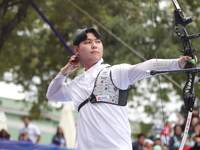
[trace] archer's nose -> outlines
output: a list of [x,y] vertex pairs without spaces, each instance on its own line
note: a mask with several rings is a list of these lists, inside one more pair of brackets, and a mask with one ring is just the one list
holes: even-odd
[[97,47],[95,42],[92,42],[92,46],[91,44],[92,48],[93,49],[97,48]]

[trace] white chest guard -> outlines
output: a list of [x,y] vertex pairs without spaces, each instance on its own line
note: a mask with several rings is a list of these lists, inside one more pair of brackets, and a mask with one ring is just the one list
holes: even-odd
[[110,66],[101,70],[98,75],[95,81],[94,88],[92,93],[90,97],[80,104],[78,110],[79,111],[81,107],[85,104],[90,101],[92,103],[98,103],[100,102],[112,104],[123,106],[125,106],[127,103],[128,93],[128,89],[126,90],[122,90],[116,87],[113,83],[111,76],[111,66]]

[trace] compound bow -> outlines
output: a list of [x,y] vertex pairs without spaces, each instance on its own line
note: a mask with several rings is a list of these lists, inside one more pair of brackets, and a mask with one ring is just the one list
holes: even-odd
[[181,41],[183,46],[183,50],[180,52],[182,52],[184,56],[189,56],[193,58],[190,61],[189,59],[186,65],[185,64],[185,69],[178,70],[158,71],[155,70],[147,71],[148,72],[152,75],[160,74],[162,73],[177,72],[185,72],[187,76],[187,80],[185,85],[183,89],[183,94],[185,109],[187,116],[185,127],[183,134],[183,135],[179,148],[179,150],[182,150],[185,144],[186,138],[187,137],[191,121],[193,108],[195,101],[195,95],[193,91],[194,82],[195,76],[195,74],[200,73],[200,69],[194,68],[195,61],[195,57],[194,53],[195,49],[192,44],[191,39],[197,38],[200,37],[200,35],[199,33],[191,35],[188,35],[188,34],[185,28],[186,28],[187,25],[193,21],[192,17],[185,17],[183,13],[177,0],[172,0],[173,3],[175,7],[174,13],[175,21],[175,31],[176,33],[179,37]]
[[[175,8],[174,12],[175,22],[175,31],[176,33],[179,37],[182,43],[184,49],[181,51],[184,55],[185,56],[189,56],[193,58],[189,61],[187,63],[185,66],[185,68],[194,68],[195,58],[195,57],[194,53],[195,49],[192,44],[191,39],[196,38],[200,36],[200,34],[188,35],[188,34],[185,28],[187,25],[193,21],[192,17],[188,17],[186,18],[181,10],[181,9],[177,1],[178,0],[172,0],[172,1],[174,4]],[[183,89],[183,95],[185,107],[185,111],[188,113],[184,131],[180,146],[179,145],[179,150],[182,150],[184,146],[189,129],[191,121],[193,108],[195,101],[195,95],[193,91],[193,90],[195,75],[198,72],[190,71],[186,71],[187,77],[187,81]]]

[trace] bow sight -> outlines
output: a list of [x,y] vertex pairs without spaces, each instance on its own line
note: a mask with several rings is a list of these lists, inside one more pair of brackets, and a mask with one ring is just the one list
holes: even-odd
[[175,25],[179,25],[180,24],[185,27],[187,25],[193,21],[193,18],[191,17],[184,17],[183,13],[182,13],[181,9],[177,9],[174,11],[175,21]]

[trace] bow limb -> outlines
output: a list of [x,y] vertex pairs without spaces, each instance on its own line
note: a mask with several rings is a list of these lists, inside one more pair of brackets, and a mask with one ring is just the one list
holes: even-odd
[[188,115],[186,122],[185,129],[184,130],[182,139],[178,150],[182,150],[185,144],[186,139],[188,134],[189,129],[192,117],[192,111],[190,111],[189,110]]

